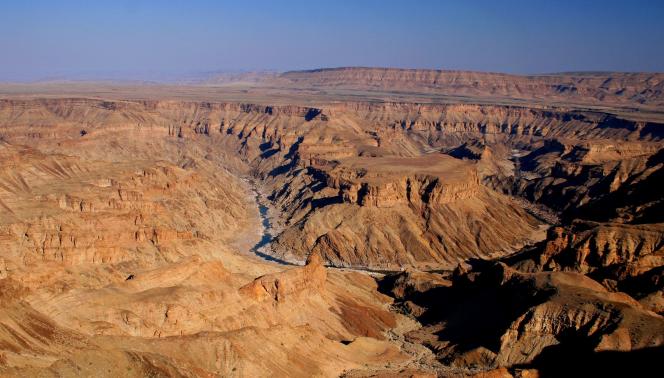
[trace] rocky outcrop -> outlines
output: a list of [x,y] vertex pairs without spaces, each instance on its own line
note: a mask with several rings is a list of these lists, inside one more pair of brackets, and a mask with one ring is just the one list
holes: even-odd
[[568,227],[556,227],[549,230],[546,240],[523,252],[504,261],[517,269],[527,272],[550,271],[567,271],[583,273],[602,283],[608,290],[625,292],[642,301],[646,308],[658,313],[662,313],[661,302],[663,283],[657,279],[664,264],[664,241],[662,237],[664,230],[661,224],[634,225],[615,223],[596,223],[579,221]]
[[[630,202],[651,206],[648,202],[658,202],[656,196],[648,191],[647,187],[661,181],[662,172],[661,147],[660,143],[632,142],[613,142],[601,141],[589,143],[571,143],[564,140],[543,140],[533,151],[517,159],[521,170],[516,177],[510,177],[502,188],[506,191],[521,195],[565,213],[569,219],[580,218],[600,220],[604,221],[611,218],[602,212],[618,210]],[[603,200],[617,202],[614,206],[596,205],[605,202]],[[639,200],[638,195],[647,195],[647,199]],[[613,216],[619,215],[621,211],[617,211]],[[620,198],[630,196],[630,199]]]
[[339,194],[344,202],[362,206],[391,207],[399,204],[404,205],[411,204],[419,208],[429,205],[441,205],[474,197],[479,191],[479,180],[476,172],[471,166],[458,163],[441,155],[431,155],[425,158],[406,158],[364,159],[360,164],[355,160],[349,160],[346,166],[343,162],[325,173],[328,187],[339,190]]
[[[588,357],[609,351],[625,352],[661,346],[664,342],[662,335],[664,318],[646,310],[637,301],[622,293],[612,293],[593,280],[577,273],[558,272],[548,273],[521,273],[503,264],[479,263],[457,270],[447,283],[443,276],[436,279],[443,284],[424,286],[431,279],[425,274],[410,274],[385,278],[382,289],[395,294],[400,306],[423,321],[425,325],[422,329],[413,331],[407,336],[410,340],[423,343],[436,352],[441,360],[453,366],[490,370],[499,367],[540,369],[545,373],[554,367],[555,356],[566,356],[570,353]],[[406,291],[397,289],[409,281],[408,287],[414,288]]]
[[278,303],[282,303],[292,296],[305,295],[314,295],[324,289],[327,273],[320,255],[316,254],[312,254],[308,258],[304,267],[287,270],[279,273],[258,277],[251,283],[245,286],[240,289],[241,293],[250,297],[258,301],[272,300]]
[[498,256],[514,252],[514,246],[530,242],[539,223],[509,199],[480,186],[476,196],[443,204],[427,205],[424,201],[421,208],[408,203],[381,207],[345,203],[334,200],[305,217],[292,227],[284,231],[272,245],[276,253],[284,253],[284,257],[300,259],[310,251],[317,252],[333,266],[365,266],[387,269],[396,269],[410,265],[424,268],[443,267],[451,269],[460,261],[473,257]]
[[621,293],[609,293],[594,281],[577,274],[559,273],[559,274],[542,274],[543,282],[535,284],[535,290],[546,290],[552,287],[557,289],[556,293],[545,302],[531,308],[513,321],[500,339],[500,351],[496,358],[496,364],[503,366],[533,362],[536,356],[552,345],[585,342],[594,352],[609,351],[629,351],[635,349],[660,346],[664,341],[661,335],[664,319],[646,311],[633,299]]
[[653,284],[648,277],[656,276],[664,261],[662,217],[661,218],[662,196],[655,188],[661,186],[663,174],[662,153],[660,146],[645,143],[640,145],[629,142],[603,142],[567,145],[561,142],[552,141],[520,159],[526,171],[536,174],[520,177],[526,191],[542,202],[563,210],[562,225],[549,230],[547,240],[504,261],[519,270],[530,272],[545,271],[572,271],[589,275],[612,291],[624,291],[640,300],[651,310],[660,312],[661,285]]
[[[611,108],[606,105],[621,96],[616,94],[595,111],[564,102],[528,104],[513,101],[447,104],[377,101],[329,101],[316,105],[268,105],[199,101],[59,99],[0,99],[0,296],[3,305],[0,314],[0,375],[93,375],[100,370],[122,375],[266,376],[271,375],[336,376],[349,369],[387,369],[386,362],[398,364],[424,344],[454,371],[471,372],[467,367],[514,373],[520,364],[533,369],[548,368],[547,354],[557,357],[643,350],[661,344],[661,318],[646,309],[661,312],[661,227],[662,122],[649,97],[637,108]],[[244,179],[251,175],[270,206],[269,221],[277,237],[270,253],[300,260],[312,255],[308,265],[287,270],[245,254],[258,239],[258,211]],[[367,274],[324,268],[322,264],[380,269],[421,268],[429,273],[406,269],[384,290],[396,298],[398,307],[426,324],[422,329],[409,319],[407,339],[400,338],[404,319],[388,311],[389,299],[375,291],[377,283]],[[504,258],[544,236],[533,210],[507,194],[521,195],[562,212],[560,228],[550,232],[548,241]],[[476,263],[453,276],[439,272],[475,258],[486,260],[502,258],[503,264],[482,267]],[[586,101],[586,94],[560,88],[561,98]],[[404,81],[388,72],[383,79],[373,76],[377,85]],[[494,90],[512,96],[510,76]],[[414,83],[447,78],[425,75]],[[419,371],[420,354],[413,365],[403,371]],[[525,95],[538,89],[523,81]],[[541,255],[527,255],[540,247]],[[17,281],[16,289],[3,284]]]
[[[16,163],[0,167],[0,198],[9,216],[0,218],[0,247],[5,251],[4,258],[18,266],[50,262],[72,266],[92,263],[99,264],[167,260],[184,253],[185,247],[191,251],[209,245],[213,238],[226,238],[217,229],[231,226],[230,219],[246,211],[241,192],[231,186],[221,190],[209,181],[223,177],[232,184],[236,179],[222,172],[221,176],[207,163],[200,163],[197,175],[166,161],[111,162],[81,159],[73,156],[43,154],[35,149],[5,144],[1,152]],[[191,211],[206,215],[196,220],[183,220]],[[185,207],[183,200],[189,201]]]
[[[632,275],[637,275],[646,270],[662,265],[664,256],[664,242],[662,225],[597,224],[577,222],[570,228],[556,227],[549,230],[547,239],[543,244],[543,249],[531,254],[537,256],[537,261],[523,260],[517,263],[520,268],[534,271],[545,270],[571,270],[586,274],[591,274],[596,271],[601,271],[602,278],[610,278],[616,280],[621,280]],[[609,271],[613,271],[614,275],[609,277]]]

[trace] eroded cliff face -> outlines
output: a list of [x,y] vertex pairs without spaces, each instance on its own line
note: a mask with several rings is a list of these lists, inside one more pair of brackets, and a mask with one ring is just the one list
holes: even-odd
[[[241,220],[247,217],[248,209],[244,194],[231,186],[242,187],[238,180],[224,172],[214,172],[208,164],[210,176],[205,176],[203,163],[199,165],[199,172],[183,169],[169,162],[142,161],[122,162],[92,161],[75,156],[44,154],[34,149],[3,144],[1,153],[4,158],[15,163],[3,165],[0,175],[0,199],[4,209],[0,224],[1,245],[4,251],[3,257],[11,267],[33,265],[42,262],[54,262],[69,265],[133,262],[148,264],[158,261],[171,261],[183,255],[193,254],[199,248],[228,238],[247,224]],[[224,180],[232,185],[221,190],[213,183],[217,180]],[[192,214],[206,215],[204,219]]]
[[272,80],[283,86],[338,88],[367,90],[406,91],[416,91],[428,93],[437,93],[457,96],[462,95],[496,99],[526,99],[532,102],[554,100],[585,103],[662,104],[664,84],[663,74],[633,73],[564,74],[522,76],[494,73],[413,69],[347,67],[287,72]]
[[[521,273],[501,263],[476,263],[459,268],[452,276],[443,277],[438,273],[405,272],[385,279],[381,285],[382,289],[394,295],[400,307],[421,320],[425,326],[406,335],[407,339],[427,345],[443,361],[450,366],[479,368],[486,370],[501,368],[537,369],[542,374],[560,373],[567,370],[559,365],[561,357],[571,361],[594,361],[591,371],[623,371],[621,364],[632,359],[630,351],[654,348],[653,353],[661,349],[664,318],[647,310],[626,294],[609,292],[597,282],[579,273],[553,272]],[[607,351],[622,351],[624,355],[622,359],[604,361],[607,365],[597,367],[598,356]],[[645,360],[646,365],[630,366],[633,371],[646,371],[657,362]]]
[[[643,146],[657,147],[661,132],[653,122],[627,120],[600,113],[488,105],[443,105],[342,103],[318,108],[162,101],[124,102],[123,101],[65,100],[4,101],[2,113],[13,122],[3,125],[2,134],[9,141],[34,143],[53,149],[51,141],[62,139],[79,143],[94,138],[164,138],[173,154],[169,157],[177,166],[193,168],[191,157],[177,149],[186,146],[236,172],[254,171],[271,192],[271,200],[286,213],[277,223],[284,231],[275,245],[275,254],[302,260],[316,247],[330,264],[396,267],[408,263],[443,265],[449,268],[467,256],[494,256],[512,251],[532,239],[537,227],[533,219],[501,194],[485,190],[475,178],[501,188],[513,181],[518,190],[508,190],[553,207],[552,198],[567,198],[552,191],[561,189],[561,185],[546,185],[555,172],[567,177],[571,186],[582,177],[595,175],[597,164],[615,176],[609,185],[614,188],[643,168]],[[448,150],[469,139],[481,140],[486,149],[474,163],[440,165],[440,169],[432,174],[405,162],[422,159],[421,164],[436,165],[437,149]],[[118,155],[149,158],[158,144],[115,143],[111,141],[108,148]],[[528,175],[529,169],[542,180],[516,179],[508,151],[503,145],[534,150],[520,163]],[[546,155],[531,147],[542,143],[545,150],[558,140],[564,141],[563,158],[550,157],[556,162],[552,168],[540,164],[531,169],[528,163]],[[570,190],[578,205],[592,196],[594,182],[588,182],[589,189]],[[356,245],[364,245],[368,239],[379,240],[373,243],[387,258],[376,259],[377,249],[355,253]],[[381,222],[395,228],[382,237],[368,231]],[[339,227],[341,218],[364,217],[352,222],[351,232]],[[417,252],[411,253],[399,246],[417,240]],[[601,148],[589,140],[623,141],[621,146],[605,142]],[[614,166],[599,161],[597,157],[613,156]],[[49,126],[48,116],[58,120],[58,132]],[[496,207],[487,220],[481,209]],[[356,223],[371,223],[356,233]],[[392,173],[388,166],[406,165]],[[497,214],[509,214],[501,223]],[[606,179],[597,178],[598,185],[605,185]],[[91,152],[83,149],[81,153],[94,158]],[[448,180],[459,175],[465,176],[460,180]],[[623,140],[635,140],[630,147]],[[59,149],[66,151],[66,144],[61,143]],[[487,231],[478,238],[479,229]],[[324,226],[317,218],[326,218]],[[450,219],[464,219],[460,224]]]
[[[565,348],[580,340],[590,353],[660,346],[661,311],[662,221],[661,216],[662,124],[642,118],[560,108],[486,105],[436,105],[347,102],[313,107],[170,101],[107,101],[82,99],[0,100],[0,259],[0,281],[7,289],[3,301],[3,374],[66,374],[94,369],[128,370],[136,377],[158,371],[176,375],[195,370],[197,375],[339,374],[346,369],[384,367],[387,360],[411,367],[403,350],[384,334],[402,319],[386,309],[389,299],[375,292],[376,283],[364,274],[327,270],[324,265],[395,269],[414,267],[427,270],[452,269],[468,259],[502,259],[499,268],[474,267],[453,277],[410,270],[391,293],[428,328],[404,341],[428,346],[440,363],[479,368],[538,366],[551,348]],[[265,263],[246,253],[257,240],[258,217],[246,176],[254,177],[272,207],[276,237],[269,254],[310,264],[289,269]],[[499,314],[486,328],[479,319],[461,319],[472,312]],[[539,204],[552,208],[560,218],[545,216]],[[466,336],[453,333],[455,321],[462,330],[476,329]],[[545,236],[544,223],[561,223]],[[489,303],[484,307],[460,300],[470,292],[469,302]],[[456,315],[430,304],[449,305]],[[495,302],[500,297],[515,308]]]
[[319,254],[311,254],[304,267],[291,269],[277,274],[261,276],[249,284],[239,289],[242,293],[258,301],[272,300],[278,302],[285,302],[290,296],[315,294],[324,288],[327,275],[322,259]]
[[[535,144],[533,150],[515,159],[521,170],[512,176],[498,175],[487,177],[493,186],[508,192],[514,193],[544,204],[561,212],[570,219],[577,218],[580,213],[586,213],[586,218],[594,211],[588,207],[591,202],[595,203],[600,197],[618,194],[630,185],[646,179],[655,180],[661,167],[656,154],[661,150],[661,144],[654,142],[629,142],[617,140],[602,140],[590,142],[583,142],[564,139],[548,139]],[[607,211],[620,208],[620,203],[613,207],[608,207]],[[610,219],[604,215],[603,220]]]
[[446,204],[475,196],[479,190],[480,184],[476,171],[473,166],[447,157],[441,153],[422,158],[379,158],[347,159],[324,173],[328,187],[338,190],[343,202],[362,206],[387,207],[398,205],[411,205],[422,209],[428,205],[434,206]]
[[544,270],[561,271],[574,271],[589,275],[611,290],[626,291],[640,300],[651,310],[661,312],[661,285],[651,282],[649,277],[657,277],[662,264],[662,197],[658,190],[662,183],[662,152],[660,144],[617,141],[602,141],[575,143],[563,140],[551,140],[518,159],[523,170],[508,189],[524,195],[561,211],[562,224],[549,232],[545,241],[507,261],[519,269],[530,272]]
[[[249,254],[249,248],[260,238],[258,213],[248,184],[240,178],[250,172],[249,161],[260,148],[235,148],[236,135],[220,133],[221,116],[213,127],[195,117],[196,109],[224,113],[222,106],[68,100],[3,102],[0,150],[0,302],[0,376],[50,375],[88,375],[129,376],[162,375],[191,376],[338,375],[345,369],[383,366],[386,360],[405,363],[408,359],[394,344],[384,340],[384,332],[395,325],[395,316],[387,310],[387,299],[375,292],[375,282],[367,277],[327,271],[320,263],[289,272]],[[257,300],[240,290],[259,277],[272,277],[279,302]],[[228,112],[253,115],[252,107],[230,106]],[[307,115],[294,109],[295,118]]]
[[[318,167],[315,172],[326,189],[316,192],[321,196],[312,200],[310,213],[305,215],[278,237],[274,248],[277,253],[290,254],[300,258],[310,250],[320,253],[327,261],[340,266],[366,266],[392,269],[405,266],[453,267],[465,258],[505,254],[526,242],[537,229],[537,222],[509,198],[490,191],[480,184],[475,165],[440,154],[431,154],[423,157],[350,158]],[[508,219],[513,221],[513,227],[507,228],[500,222]]]

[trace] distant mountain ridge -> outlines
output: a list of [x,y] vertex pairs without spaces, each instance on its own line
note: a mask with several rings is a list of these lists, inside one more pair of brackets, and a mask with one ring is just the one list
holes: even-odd
[[303,87],[341,88],[358,90],[411,91],[449,95],[500,97],[526,99],[570,100],[598,104],[605,103],[609,104],[664,105],[664,73],[631,73],[609,72],[567,73],[532,75],[520,75],[467,71],[354,67],[340,67],[286,72],[278,76],[279,84]]

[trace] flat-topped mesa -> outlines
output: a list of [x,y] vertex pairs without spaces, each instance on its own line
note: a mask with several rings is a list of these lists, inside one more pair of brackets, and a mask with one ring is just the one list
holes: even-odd
[[353,146],[347,143],[338,143],[338,144],[326,142],[309,143],[305,141],[298,146],[298,156],[303,167],[310,166],[318,166],[327,164],[330,161],[352,157],[356,155]]
[[451,95],[476,96],[495,99],[508,98],[518,98],[533,101],[544,99],[562,99],[584,103],[630,103],[659,105],[663,100],[664,75],[660,73],[622,73],[612,72],[590,73],[566,73],[526,76],[484,72],[361,67],[342,67],[333,68],[286,72],[279,76],[279,83],[300,88],[319,87],[339,89],[406,91],[415,91],[421,93],[434,93]]
[[329,186],[338,190],[343,202],[372,207],[390,207],[401,204],[406,205],[411,204],[419,207],[429,205],[440,205],[475,196],[479,189],[479,178],[475,167],[470,163],[457,160],[441,154],[434,154],[426,156],[411,158],[396,157],[374,158],[355,158],[342,160],[339,165],[326,172]]
[[656,142],[612,141],[603,141],[598,141],[579,143],[572,146],[566,146],[566,152],[563,159],[575,162],[590,164],[597,164],[609,161],[613,161],[624,160],[641,156],[649,156],[656,152],[661,148],[661,144]]

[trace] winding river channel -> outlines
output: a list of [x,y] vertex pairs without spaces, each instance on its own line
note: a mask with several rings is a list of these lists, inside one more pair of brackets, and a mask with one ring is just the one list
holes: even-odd
[[[262,259],[284,265],[301,265],[304,263],[295,263],[270,255],[270,245],[278,233],[273,226],[270,217],[270,209],[267,205],[268,201],[264,194],[260,191],[254,179],[248,178],[244,180],[249,184],[252,196],[258,208],[261,221],[260,223],[262,228],[261,237],[256,244],[251,247],[250,251]],[[369,274],[377,274],[382,275],[400,271],[403,269],[374,269],[366,267],[354,267],[350,266],[340,267],[331,266],[326,264],[328,269],[335,269],[343,271],[352,271],[361,272]],[[428,270],[434,272],[446,272],[445,270]]]
[[286,265],[294,265],[289,262],[270,255],[267,251],[269,250],[271,242],[273,241],[275,236],[273,227],[269,217],[269,209],[265,204],[265,199],[263,194],[258,189],[255,182],[249,178],[248,182],[251,186],[251,190],[258,209],[261,220],[262,231],[260,240],[251,248],[251,252],[266,260]]

